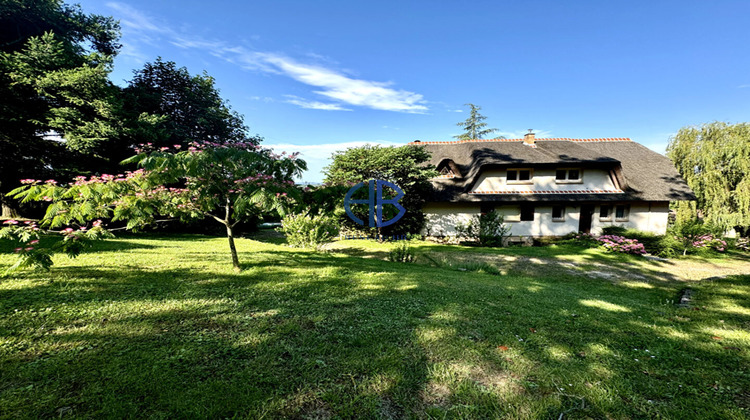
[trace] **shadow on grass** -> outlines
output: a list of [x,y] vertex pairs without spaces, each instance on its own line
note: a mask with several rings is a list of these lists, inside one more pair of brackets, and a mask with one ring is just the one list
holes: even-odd
[[[736,414],[736,392],[714,390],[713,384],[743,383],[735,367],[747,361],[747,348],[728,351],[705,331],[720,317],[734,327],[748,322],[748,316],[711,310],[687,312],[665,302],[666,289],[630,289],[616,283],[596,282],[565,271],[554,276],[522,274],[520,267],[507,277],[453,272],[421,265],[398,264],[338,251],[331,254],[270,249],[241,255],[250,262],[240,274],[205,267],[227,262],[224,255],[187,250],[180,258],[188,260],[200,254],[201,265],[182,268],[125,270],[114,267],[58,267],[49,275],[30,275],[26,286],[0,290],[0,332],[4,341],[0,382],[0,398],[7,413],[39,417],[63,415],[109,417],[346,417],[510,417],[631,417],[729,417]],[[710,301],[747,305],[747,295],[725,293],[721,281],[705,291]]]

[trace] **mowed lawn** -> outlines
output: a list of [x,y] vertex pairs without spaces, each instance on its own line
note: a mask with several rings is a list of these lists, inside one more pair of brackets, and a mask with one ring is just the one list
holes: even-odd
[[[94,251],[73,260],[58,256],[50,273],[27,272],[0,281],[0,418],[8,418],[388,418],[568,418],[747,418],[750,407],[750,280],[748,260],[691,258],[662,262],[566,246],[535,248],[484,249],[414,243],[420,259],[414,264],[390,263],[386,257],[390,245],[364,241],[341,241],[324,253],[290,249],[277,240],[237,240],[244,271],[236,275],[231,269],[225,238],[182,236],[128,236],[98,244]],[[674,303],[685,286],[694,289],[693,308],[678,308]],[[11,249],[0,249],[0,270],[14,261]],[[727,277],[697,281],[723,272]]]

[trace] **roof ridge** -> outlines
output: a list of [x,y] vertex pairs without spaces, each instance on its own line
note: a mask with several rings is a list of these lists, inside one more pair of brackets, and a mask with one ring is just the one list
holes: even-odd
[[[490,142],[523,142],[523,139],[471,139],[469,140],[441,141],[421,141],[419,140],[407,143],[409,145],[442,144],[454,144]],[[564,138],[537,138],[536,141],[559,141],[582,142],[632,142],[631,138],[592,138],[586,139]]]

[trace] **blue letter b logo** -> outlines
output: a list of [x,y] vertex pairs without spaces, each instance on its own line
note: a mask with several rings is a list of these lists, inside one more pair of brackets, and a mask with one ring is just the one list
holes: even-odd
[[[396,185],[390,182],[381,180],[371,180],[368,182],[369,192],[368,199],[352,199],[353,194],[366,184],[361,182],[352,187],[345,196],[344,205],[347,215],[355,222],[361,225],[365,225],[363,220],[355,216],[351,209],[351,204],[367,204],[369,209],[368,214],[368,222],[369,227],[383,227],[388,226],[398,221],[404,214],[406,209],[397,202],[404,196],[404,192]],[[383,221],[383,206],[387,204],[391,204],[399,210],[398,214],[394,217],[387,221]],[[383,199],[383,186],[388,186],[397,193],[395,197],[390,199]]]

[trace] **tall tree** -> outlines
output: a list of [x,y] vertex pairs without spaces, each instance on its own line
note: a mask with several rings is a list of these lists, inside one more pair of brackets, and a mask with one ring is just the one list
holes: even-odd
[[470,115],[466,120],[458,123],[456,125],[464,128],[464,133],[453,137],[460,140],[482,139],[486,135],[499,131],[497,128],[486,128],[488,124],[483,121],[487,118],[479,113],[480,107],[470,103],[464,105],[471,107],[470,108]]
[[706,221],[723,229],[735,228],[746,231],[750,225],[750,169],[750,123],[729,124],[722,122],[716,122],[698,126],[684,127],[671,139],[666,152],[697,197],[697,207],[703,214]]
[[[424,215],[421,208],[431,188],[430,179],[437,175],[435,168],[425,165],[431,155],[422,147],[411,146],[393,147],[384,147],[367,145],[333,153],[333,161],[325,170],[325,183],[335,185],[351,185],[372,179],[378,179],[392,182],[401,188],[405,194],[400,203],[406,208],[406,213],[397,223],[383,228],[381,233],[386,235],[408,233],[419,233],[424,225]],[[344,221],[349,227],[362,228],[344,217]],[[388,213],[394,211],[388,205],[383,212]],[[339,199],[342,204],[345,196],[341,195]],[[359,193],[366,193],[366,188],[362,188]],[[386,220],[393,215],[389,214]]]
[[[61,175],[85,163],[84,156],[112,133],[111,121],[113,102],[117,90],[107,79],[113,55],[118,51],[119,25],[110,17],[84,14],[78,6],[69,6],[58,0],[40,0],[34,1],[6,0],[0,3],[0,116],[0,194],[17,186],[20,178]],[[4,213],[10,212],[7,200],[0,198]]]
[[154,62],[145,64],[143,68],[135,71],[134,76],[122,93],[122,106],[118,109],[117,117],[121,124],[121,129],[106,146],[101,148],[98,153],[107,159],[109,168],[102,168],[103,171],[117,171],[116,166],[124,159],[131,155],[133,147],[148,143],[155,147],[171,147],[175,145],[186,147],[192,142],[224,144],[239,142],[257,144],[262,140],[256,136],[248,136],[248,130],[241,115],[233,111],[221,96],[213,78],[207,74],[193,75],[184,67],[177,67],[176,63],[158,58]]

